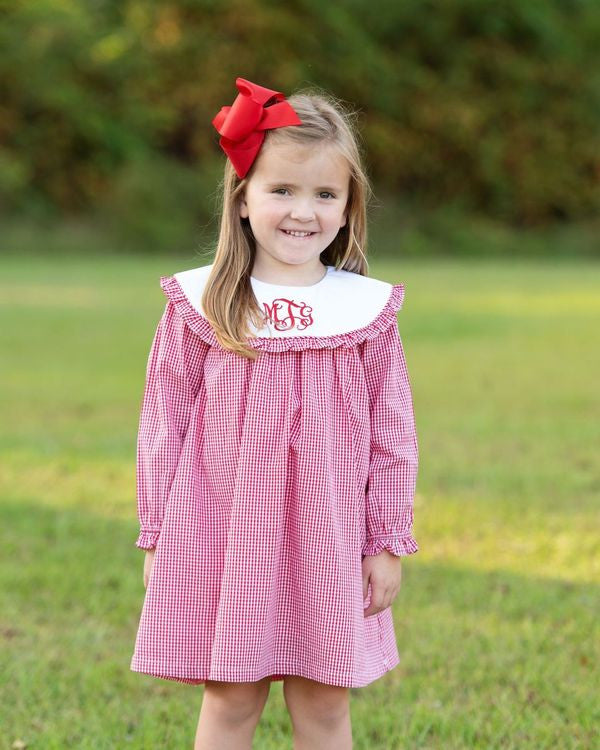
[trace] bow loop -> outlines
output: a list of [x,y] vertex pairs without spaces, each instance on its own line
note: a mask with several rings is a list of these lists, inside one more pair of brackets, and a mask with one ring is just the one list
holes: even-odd
[[[283,93],[266,88],[245,79],[237,77],[236,86],[240,92],[231,106],[223,106],[211,122],[221,136],[219,144],[230,159],[239,177],[243,178],[249,170],[257,155],[264,140],[265,130],[292,125],[302,124],[295,111],[286,100]],[[268,103],[274,99],[273,105]]]
[[260,122],[262,117],[263,107],[249,98],[239,96],[231,106],[222,107],[220,113],[214,118],[213,123],[220,134],[233,141],[241,140],[248,136],[256,127]]

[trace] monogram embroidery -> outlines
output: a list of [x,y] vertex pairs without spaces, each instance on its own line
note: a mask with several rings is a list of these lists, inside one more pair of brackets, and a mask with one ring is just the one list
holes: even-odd
[[277,298],[272,301],[271,306],[263,302],[265,324],[270,323],[274,326],[275,330],[282,331],[293,329],[302,330],[313,324],[312,307],[307,305],[303,302],[297,303],[292,300],[285,298]]

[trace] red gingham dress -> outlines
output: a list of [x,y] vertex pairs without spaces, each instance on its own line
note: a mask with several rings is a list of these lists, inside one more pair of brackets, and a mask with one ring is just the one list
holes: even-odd
[[[185,293],[177,274],[159,279],[167,301],[149,352],[137,443],[137,507],[140,529],[136,547],[156,550],[131,661],[131,670],[195,685],[209,680],[246,682],[297,675],[331,685],[362,688],[399,664],[391,607],[365,618],[363,612],[372,592],[362,599],[362,558],[386,549],[396,555],[410,555],[419,549],[412,533],[418,451],[411,391],[397,320],[405,288],[329,266],[324,280],[310,287],[277,286],[252,279],[254,291],[264,309],[267,334],[248,340],[261,354],[254,362],[221,347],[196,298]],[[368,297],[378,310],[366,324],[353,328],[350,308]],[[288,317],[273,314],[280,299],[286,299]],[[328,317],[320,329],[326,335],[313,335],[311,327],[320,317]],[[210,265],[191,271],[205,273]]]

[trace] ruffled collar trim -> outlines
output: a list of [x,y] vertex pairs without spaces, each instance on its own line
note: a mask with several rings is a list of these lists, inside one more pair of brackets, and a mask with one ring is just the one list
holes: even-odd
[[[351,347],[376,337],[392,324],[397,324],[397,312],[401,309],[404,298],[404,284],[391,285],[390,296],[382,309],[371,322],[360,328],[337,334],[321,336],[251,337],[247,339],[248,345],[254,349],[271,352],[295,351],[307,349]],[[194,308],[175,276],[160,276],[160,287],[190,329],[213,347],[222,348],[209,321]]]

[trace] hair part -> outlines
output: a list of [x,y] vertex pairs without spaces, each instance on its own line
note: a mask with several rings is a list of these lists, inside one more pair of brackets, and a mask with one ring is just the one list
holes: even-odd
[[[297,91],[286,99],[297,113],[303,124],[266,130],[261,150],[273,145],[287,145],[312,146],[320,144],[333,146],[346,159],[350,174],[348,197],[346,207],[347,219],[330,245],[322,251],[320,258],[323,264],[367,276],[368,272],[366,254],[367,232],[367,208],[373,192],[362,162],[360,137],[356,122],[358,113],[347,108],[340,100],[316,87],[309,87]],[[249,359],[256,359],[259,353],[245,342],[250,335],[249,321],[259,330],[264,324],[264,314],[259,307],[253,291],[250,277],[255,260],[256,246],[249,220],[239,217],[240,202],[253,171],[260,152],[246,176],[240,179],[229,159],[226,158],[220,200],[221,219],[214,261],[200,302],[205,315],[209,321],[221,346]]]

